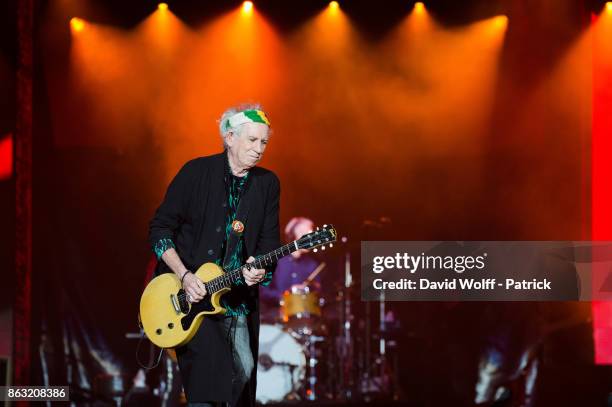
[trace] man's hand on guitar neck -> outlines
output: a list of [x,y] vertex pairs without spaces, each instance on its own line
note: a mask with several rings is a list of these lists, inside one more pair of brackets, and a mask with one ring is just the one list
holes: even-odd
[[[243,277],[247,285],[250,286],[261,282],[265,275],[265,269],[260,269],[250,268],[250,269],[245,266],[242,270]],[[251,263],[255,261],[255,257],[251,256],[247,259],[246,263]]]

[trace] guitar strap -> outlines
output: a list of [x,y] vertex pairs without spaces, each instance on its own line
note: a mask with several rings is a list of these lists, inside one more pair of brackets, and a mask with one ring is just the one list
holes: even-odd
[[[247,182],[245,186],[245,190],[242,195],[239,202],[234,219],[240,221],[244,226],[245,230],[248,226],[248,218],[251,200],[255,189],[254,187],[257,177],[252,176]],[[223,263],[223,268],[226,269],[231,259],[232,254],[236,248],[241,237],[244,232],[238,232],[231,227],[226,247]]]

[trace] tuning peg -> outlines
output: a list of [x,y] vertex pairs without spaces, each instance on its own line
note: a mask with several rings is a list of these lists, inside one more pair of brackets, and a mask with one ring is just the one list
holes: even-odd
[[333,243],[330,243],[329,246],[331,249],[333,247]]
[[315,229],[318,231],[321,229],[318,227]]
[[321,245],[321,250],[325,250],[326,248],[324,244],[322,247]]
[[329,225],[326,224],[324,224],[323,227],[325,228]]
[[315,253],[319,250],[316,248],[312,250],[314,251],[312,252],[316,252]]

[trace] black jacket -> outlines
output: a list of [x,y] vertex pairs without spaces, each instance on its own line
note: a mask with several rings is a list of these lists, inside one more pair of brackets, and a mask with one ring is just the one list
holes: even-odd
[[[162,202],[150,223],[149,239],[152,245],[166,237],[174,241],[178,255],[188,269],[194,271],[206,262],[214,262],[219,256],[225,236],[225,228],[227,205],[224,170],[226,153],[194,159],[185,164],[172,181]],[[222,322],[216,317],[207,317],[194,337],[186,346],[176,349],[185,391],[190,402],[231,401],[232,363],[231,352],[226,341]],[[263,168],[255,167],[249,171],[249,178],[240,202],[247,200],[249,210],[243,233],[246,255],[255,257],[280,247],[279,213],[280,182],[274,173]],[[257,306],[249,316],[249,328],[253,355],[256,365],[258,357],[259,312],[257,308],[258,286],[254,284],[245,292]],[[242,405],[255,405],[255,368],[246,395],[242,400]],[[170,271],[163,261],[158,261],[157,274]]]

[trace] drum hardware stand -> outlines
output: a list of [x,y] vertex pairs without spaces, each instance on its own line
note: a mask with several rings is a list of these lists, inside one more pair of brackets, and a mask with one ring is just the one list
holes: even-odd
[[[351,297],[350,297],[352,285],[351,263],[350,252],[347,251],[345,255],[345,269],[344,288],[338,293],[342,300],[342,306],[340,324],[340,331],[342,335],[338,350],[340,362],[339,379],[339,395],[341,399],[351,399],[353,395],[354,382],[353,379],[353,344],[351,340],[351,324],[354,319],[351,308]],[[341,242],[346,243],[347,238],[343,238]]]
[[309,356],[308,361],[309,372],[308,377],[308,383],[309,387],[306,392],[306,399],[312,401],[317,400],[318,398],[316,387],[317,381],[316,371],[315,368],[319,361],[316,356],[316,342],[320,342],[325,341],[323,337],[312,335],[311,334],[306,342],[308,349]]
[[372,385],[370,376],[371,364],[370,366],[371,356],[371,321],[370,302],[366,302],[365,307],[365,358],[363,366],[363,375],[360,381],[360,389],[362,393],[368,393]]
[[[365,349],[360,352],[364,356],[360,368],[359,389],[366,400],[369,399],[368,393],[375,393],[388,394],[392,387],[395,394],[396,383],[392,383],[396,378],[396,372],[388,366],[389,361],[387,357],[387,347],[391,347],[391,342],[387,343],[387,338],[385,337],[387,330],[385,316],[385,293],[381,290],[379,300],[378,351],[373,361],[371,337],[372,333],[371,310],[371,302],[366,302],[365,307],[365,329],[366,333],[365,344]],[[362,226],[375,229],[380,231],[391,224],[391,219],[385,216],[381,216],[378,220],[365,220]],[[368,231],[366,230],[366,240],[377,240],[370,238]],[[393,394],[394,399],[397,395]]]
[[[380,301],[380,307],[379,311],[380,323],[379,327],[380,333],[380,340],[379,347],[380,359],[378,360],[380,364],[380,370],[381,384],[384,386],[382,390],[386,393],[391,395],[395,401],[399,399],[398,388],[398,377],[397,379],[398,367],[397,342],[394,340],[388,338],[387,334],[388,330],[387,325],[387,315],[385,299],[385,292],[381,290]],[[391,352],[391,359],[387,354],[387,349],[395,349],[395,353]]]
[[385,294],[384,290],[380,292],[379,319],[379,330],[380,334],[379,343],[379,358],[376,360],[380,362],[380,370],[379,375],[381,379],[381,384],[383,392],[387,392],[386,384],[388,383],[388,379],[386,375],[386,340],[384,336],[386,332],[385,309]]
[[[372,361],[371,347],[371,321],[370,302],[366,303],[366,317],[365,324],[366,334],[365,355],[360,383],[360,389],[365,398],[369,400],[369,393],[391,394],[394,399],[397,399],[397,380],[396,373],[397,363],[394,363],[393,369],[389,365],[389,360],[387,356],[387,348],[397,345],[392,341],[388,342],[386,336],[387,328],[386,319],[385,294],[381,291],[379,303],[379,322],[378,353]],[[393,362],[398,362],[394,358]]]

